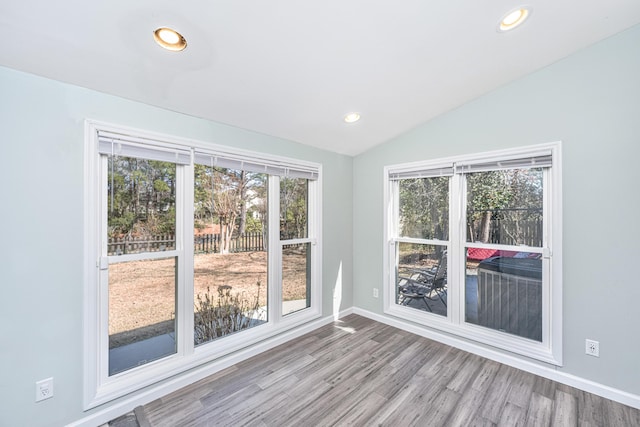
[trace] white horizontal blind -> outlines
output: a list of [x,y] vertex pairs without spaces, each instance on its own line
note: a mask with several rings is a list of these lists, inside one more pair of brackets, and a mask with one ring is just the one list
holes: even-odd
[[393,170],[389,171],[389,179],[392,180],[413,179],[418,178],[428,178],[435,177],[452,176],[454,172],[453,166],[446,166],[444,167],[440,167],[423,169],[405,170]]
[[513,169],[548,168],[552,166],[552,156],[550,151],[548,152],[540,152],[530,156],[507,158],[500,159],[482,160],[467,162],[459,162],[455,164],[455,173],[464,173],[483,172],[496,170]]
[[[191,154],[192,148],[178,146],[150,139],[135,137],[129,135],[98,130],[98,150],[100,154],[122,156],[169,162],[186,165],[191,163]],[[297,163],[260,158],[255,156],[234,154],[223,152],[210,152],[199,149],[194,149],[194,163],[204,165],[281,176],[291,178],[302,178],[312,180],[317,180],[319,175],[317,167],[298,164]]]
[[257,173],[262,173],[281,176],[291,178],[303,178],[311,180],[318,179],[318,169],[297,164],[293,164],[254,157],[231,155],[227,153],[212,153],[201,151],[195,151],[194,158],[195,164],[240,170]]
[[110,132],[98,131],[98,150],[99,154],[131,157],[151,160],[168,162],[185,165],[191,163],[191,152],[189,148],[174,147],[153,141]]
[[489,171],[511,169],[550,168],[553,162],[551,150],[540,150],[540,151],[512,156],[495,157],[465,161],[461,161],[449,164],[444,164],[432,166],[406,166],[389,170],[388,174],[390,180],[396,180],[450,176],[454,174],[460,174]]

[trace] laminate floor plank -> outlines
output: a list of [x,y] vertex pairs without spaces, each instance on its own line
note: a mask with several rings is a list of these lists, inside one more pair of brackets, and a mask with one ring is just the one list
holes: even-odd
[[326,407],[320,406],[316,406],[304,419],[308,426],[327,426],[338,425],[344,415],[363,407],[366,411],[367,402],[372,392],[365,388],[354,386],[350,384],[343,383],[326,394],[327,396],[334,392],[335,399],[333,403],[330,396],[328,400],[330,403]]
[[496,423],[493,422],[479,415],[478,415],[469,422],[468,426],[471,427],[496,427]]
[[532,391],[534,393],[536,393],[546,397],[551,400],[554,400],[555,396],[555,391],[557,387],[557,383],[549,379],[537,376],[536,375]]
[[425,406],[423,414],[417,421],[417,425],[423,426],[427,426],[431,425],[436,426],[442,426],[447,425],[447,420],[450,416],[451,412],[455,409],[461,397],[460,394],[446,387],[438,389],[438,391],[434,391],[428,401],[429,403]]
[[[571,427],[578,425],[577,406],[577,401],[574,395],[569,392],[562,391],[559,387],[556,391],[554,403],[554,411],[552,421],[552,425]],[[625,425],[615,423],[609,425]]]
[[516,370],[516,372],[512,378],[506,400],[506,402],[511,403],[525,409],[527,408],[530,402],[533,389],[533,385],[535,381],[535,375],[522,371]]
[[604,398],[585,392],[577,390],[577,405],[579,426],[584,427],[604,425],[603,410],[603,406],[606,401]]
[[482,366],[482,358],[470,354],[467,360],[456,373],[453,379],[447,384],[447,388],[460,393],[472,385],[471,384],[478,374]]
[[511,427],[516,427],[524,425],[525,418],[525,414],[522,408],[519,406],[509,402],[507,402],[504,406],[501,412],[500,419],[497,424],[498,426]]
[[418,388],[418,384],[414,383],[405,383],[399,390],[384,402],[376,412],[372,415],[371,420],[375,420],[375,423],[382,425],[391,425],[389,419],[396,418],[396,414],[401,414],[404,407],[415,394]]
[[516,376],[518,371],[515,369],[505,365],[501,365],[495,376],[493,381],[490,386],[491,393],[487,393],[485,401],[482,404],[483,408],[482,413],[482,417],[494,423],[498,423],[510,389],[512,379]]
[[[371,375],[384,366],[388,364],[395,357],[393,353],[387,350],[387,346],[400,346],[400,339],[396,342],[390,340],[384,345],[377,344],[377,348],[373,347],[371,351],[363,355],[359,355],[353,363],[345,363],[342,368],[332,373],[330,372],[324,379],[331,384],[335,384],[345,379],[356,381],[363,381],[366,377]],[[370,381],[374,381],[372,376]]]
[[287,365],[280,367],[258,380],[256,383],[260,388],[265,389],[282,379],[295,374],[296,371],[314,362],[316,359],[309,355],[305,354],[290,361]]
[[485,393],[470,387],[463,391],[461,396],[458,400],[456,406],[451,410],[445,425],[452,427],[460,427],[467,426],[471,420],[475,418],[476,414],[479,410],[481,404],[485,398]]
[[332,324],[321,327],[303,336],[264,352],[136,409],[136,415],[151,427],[188,427],[387,426],[391,427],[414,426],[537,426],[589,426],[612,427],[640,426],[640,411],[635,409],[397,329],[357,315],[350,315]]
[[323,381],[312,384],[307,382],[301,383],[305,390],[300,387],[295,387],[286,393],[289,400],[284,406],[272,405],[271,402],[262,405],[263,411],[261,419],[267,426],[283,426],[289,424],[294,424],[300,419],[299,415],[303,409],[317,404],[322,401],[323,396],[333,387]]
[[533,392],[531,396],[531,400],[528,409],[525,422],[525,426],[540,427],[546,427],[550,426],[553,407],[553,400],[538,393]]
[[501,366],[501,364],[492,360],[484,359],[482,363],[478,373],[471,386],[475,390],[483,392],[487,391],[491,385],[495,378],[496,373],[497,373]]
[[364,399],[354,406],[335,422],[335,426],[365,426],[369,425],[373,414],[377,412],[379,408],[386,403],[387,399],[376,393],[371,393]]
[[603,415],[603,422],[607,425],[617,425],[640,426],[637,422],[638,418],[638,414],[633,409],[616,402],[613,402],[604,406]]

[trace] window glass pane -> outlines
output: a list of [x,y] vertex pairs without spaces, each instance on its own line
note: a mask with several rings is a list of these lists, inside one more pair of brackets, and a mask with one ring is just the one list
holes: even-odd
[[449,177],[435,177],[427,178],[404,179],[399,181],[399,232],[401,237],[448,240],[449,200]]
[[398,262],[396,278],[396,289],[397,303],[409,307],[443,316],[447,316],[447,252],[445,246],[416,244],[398,242],[396,248],[398,255]]
[[542,260],[539,253],[504,251],[489,249],[467,248],[465,291],[465,318],[467,322],[538,341],[542,341]]
[[195,165],[194,192],[194,344],[200,345],[224,336],[256,326],[267,321],[267,175],[223,168]]
[[109,255],[117,255],[147,252],[154,252],[175,249],[176,196],[176,165],[172,163],[120,156],[108,156],[108,194],[107,198],[108,238],[107,251]]
[[534,247],[542,247],[543,213],[543,188],[542,169],[509,169],[503,170],[467,174],[467,241],[511,245],[526,245]]
[[301,244],[287,245],[283,245],[282,250],[282,294],[283,300],[282,313],[284,315],[310,307],[310,302],[311,294],[310,290],[311,282],[311,243],[303,243]]
[[308,237],[308,180],[303,178],[288,178],[284,177],[280,179],[280,240],[286,240],[304,238]]
[[172,354],[176,352],[175,332],[176,292],[176,257],[163,259],[135,261],[111,264],[109,268],[109,376]]

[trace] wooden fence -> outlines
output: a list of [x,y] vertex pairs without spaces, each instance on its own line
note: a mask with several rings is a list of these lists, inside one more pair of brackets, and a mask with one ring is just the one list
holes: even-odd
[[[491,219],[489,227],[489,241],[486,243],[496,243],[512,245],[520,245],[524,244],[530,246],[538,247],[542,246],[543,230],[543,226],[542,209],[528,209],[496,209],[491,211]],[[481,224],[481,220],[468,221],[468,232],[473,242],[479,240]]]
[[[175,249],[175,235],[160,235],[149,237],[132,237],[112,238],[108,240],[107,255],[119,255],[146,252],[158,252]],[[256,233],[247,233],[237,236],[232,237],[229,243],[229,252],[233,253],[240,252],[244,252],[261,251],[266,250],[266,238],[265,233],[258,232]],[[194,253],[220,253],[221,238],[219,234],[200,234],[194,236]]]

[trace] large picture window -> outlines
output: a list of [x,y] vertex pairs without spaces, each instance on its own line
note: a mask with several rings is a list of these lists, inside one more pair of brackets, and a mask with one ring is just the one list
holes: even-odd
[[321,315],[319,264],[320,165],[251,153],[87,121],[86,180],[87,287],[85,297],[86,408],[90,408],[252,344]]
[[386,195],[387,283],[385,309],[387,313],[547,362],[561,364],[561,280],[560,143],[525,148],[387,167],[385,173],[387,184]]

